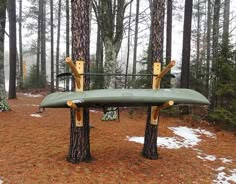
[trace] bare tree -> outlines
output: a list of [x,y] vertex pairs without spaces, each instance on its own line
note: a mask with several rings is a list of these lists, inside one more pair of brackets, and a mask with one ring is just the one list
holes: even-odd
[[51,32],[51,92],[54,92],[54,28],[53,17],[53,13],[54,9],[53,0],[50,0],[50,16]]

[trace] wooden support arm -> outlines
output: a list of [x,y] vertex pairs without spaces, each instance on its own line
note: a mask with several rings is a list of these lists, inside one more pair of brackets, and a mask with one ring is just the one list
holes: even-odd
[[173,60],[161,71],[161,72],[158,76],[158,78],[163,78],[166,73],[174,66],[176,62]]
[[167,102],[160,106],[153,107],[153,119],[156,120],[158,116],[159,111],[163,109],[167,108],[174,105],[174,101],[167,101]]
[[67,105],[71,108],[77,111],[76,114],[76,119],[77,117],[76,121],[81,121],[82,118],[81,113],[83,113],[83,108],[78,108],[77,105],[70,100],[68,102],[67,100]]
[[69,56],[68,58],[67,56],[66,61],[67,65],[71,68],[72,73],[74,74],[75,80],[77,87],[78,88],[80,88],[81,84],[80,83],[80,79],[81,75],[79,74],[77,69],[76,68],[76,67]]
[[161,80],[168,71],[174,66],[176,62],[173,60],[160,72],[161,73],[157,76],[156,87],[154,88],[159,89],[160,88],[160,84]]

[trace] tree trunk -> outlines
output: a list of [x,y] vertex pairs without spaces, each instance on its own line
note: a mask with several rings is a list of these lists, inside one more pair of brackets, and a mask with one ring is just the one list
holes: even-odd
[[[174,0],[167,0],[167,27],[166,44],[166,65],[168,65],[169,64],[171,60],[172,50],[172,1]],[[170,81],[171,83],[170,78],[167,82],[167,85],[170,86]]]
[[[69,5],[69,0],[66,0],[66,57],[69,57],[70,55],[70,38],[69,40],[70,34],[70,28],[69,24],[70,20]],[[69,79],[67,76],[66,81],[66,91],[69,91]],[[69,72],[69,68],[70,67],[66,66],[66,72]]]
[[16,99],[16,7],[15,0],[8,0],[8,4],[9,24],[9,49],[10,55],[9,59],[10,65],[10,69],[9,88],[9,99]]
[[38,11],[39,9],[38,20],[38,30],[37,37],[38,35],[37,42],[37,51],[36,66],[36,87],[39,88],[39,80],[40,76],[39,75],[40,69],[40,65],[41,57],[40,59],[41,53],[41,25],[42,9],[42,1],[39,1],[39,7]]
[[[131,24],[131,19],[132,7],[132,3],[131,1],[130,6],[129,18],[128,27],[128,33],[127,48],[127,56],[126,65],[126,69],[125,74],[126,72],[125,81],[125,90],[127,87],[127,82],[128,76],[127,78],[129,63],[130,48],[130,38]],[[135,70],[136,72],[136,69]]]
[[53,4],[53,0],[50,0],[50,16],[51,32],[51,93],[55,92],[54,91],[54,31],[53,16],[53,9],[54,5]]
[[210,108],[213,110],[217,105],[217,98],[216,94],[217,86],[217,78],[218,70],[217,68],[218,64],[218,60],[217,62],[219,55],[219,26],[220,8],[220,0],[215,0],[214,7],[213,25],[213,36],[212,49],[213,47],[212,54],[213,58],[212,65],[211,73],[212,77],[211,86],[211,97],[210,99],[211,103]]
[[19,62],[20,68],[19,72],[20,70],[19,79],[20,77],[19,83],[20,81],[19,85],[19,89],[22,89],[23,87],[23,58],[22,43],[22,0],[19,0]]
[[[57,39],[57,43],[56,58],[56,77],[59,73],[59,59],[60,43],[60,33],[61,17],[60,19],[61,15],[61,0],[59,0],[58,9],[58,26]],[[56,88],[58,92],[59,86],[59,80],[60,79],[56,78]]]
[[[138,38],[138,34],[139,18],[139,14],[140,0],[137,0],[136,8],[136,12],[135,27],[135,31],[134,44],[134,48],[133,63],[133,69],[132,73],[135,74],[136,74],[137,57]],[[134,75],[132,78],[133,83],[134,82],[136,78]]]
[[43,82],[42,87],[46,87],[46,5],[45,0],[42,0],[42,4],[41,7],[42,5],[41,9],[42,7],[41,14],[42,12],[41,21],[41,70],[42,80]]
[[0,8],[0,43],[0,111],[5,111],[9,110],[9,106],[7,101],[5,89],[5,84],[4,67],[4,44],[5,34],[6,16],[6,11],[7,1],[5,0],[3,0],[1,5]]
[[[85,72],[89,72],[90,55],[89,54],[89,43],[90,39],[89,32],[89,6],[90,2],[87,0],[73,0],[72,3],[72,56],[73,62],[82,58],[85,62]],[[72,163],[78,163],[82,161],[88,161],[91,159],[90,150],[90,140],[89,136],[90,132],[89,125],[89,109],[84,107],[83,118],[83,127],[75,127],[75,113],[72,109],[71,114],[71,122],[70,143],[68,161]],[[89,78],[85,77],[85,90],[88,90],[89,86]]]
[[211,0],[206,1],[208,2],[208,6],[207,15],[207,60],[206,58],[207,62],[206,81],[206,89],[208,98],[210,97],[209,94],[210,96],[209,81],[210,69],[210,65],[211,49]]
[[200,8],[200,1],[198,0],[197,5],[197,51],[196,66],[196,77],[198,80],[200,75],[201,76],[199,69],[200,67],[200,43],[201,31],[200,33],[201,29],[201,24],[200,19],[201,21]]
[[223,46],[226,47],[228,46],[229,32],[229,24],[230,8],[230,0],[225,0],[224,5],[224,10],[223,25],[223,37],[222,35],[223,41]]
[[[151,34],[152,41],[151,48],[152,52],[151,57],[152,55],[150,62],[152,63],[158,61],[158,62],[162,62],[163,56],[163,45],[164,19],[165,1],[163,0],[154,0],[152,6],[153,4],[152,10],[152,14],[151,21],[152,19],[151,26]],[[145,134],[144,145],[142,155],[147,158],[150,159],[156,159],[158,158],[157,147],[157,125],[153,125],[150,123],[151,119],[151,107],[148,108]],[[158,114],[158,118],[159,120],[159,116]]]
[[190,65],[190,61],[191,43],[191,32],[192,14],[192,7],[193,1],[191,0],[185,0],[185,5],[184,24],[183,41],[182,58],[181,77],[180,87],[183,88],[189,88],[189,79]]

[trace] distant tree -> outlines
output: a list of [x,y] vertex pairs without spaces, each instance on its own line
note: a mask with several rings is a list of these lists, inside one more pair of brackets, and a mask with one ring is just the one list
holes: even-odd
[[[90,32],[89,25],[89,10],[90,0],[74,0],[71,5],[72,9],[72,56],[73,62],[82,58],[85,62],[85,72],[89,72],[90,57],[89,52],[89,43],[90,39],[89,32]],[[89,136],[90,132],[89,125],[89,112],[88,108],[84,108],[83,127],[76,127],[75,122],[75,113],[72,109],[71,114],[71,120],[70,141],[70,145],[69,150],[68,161],[74,163],[78,163],[82,161],[87,161],[91,159],[90,150],[90,141]],[[89,79],[85,76],[85,90],[88,90],[89,86]]]
[[19,0],[19,22],[18,20],[19,24],[19,62],[20,68],[19,72],[20,70],[19,79],[20,77],[19,83],[20,81],[19,85],[19,89],[22,89],[23,87],[23,58],[22,43],[22,0]]
[[[163,39],[164,33],[163,35],[164,29],[164,19],[165,5],[165,1],[163,0],[153,0],[152,4],[151,31],[151,37],[152,41],[151,48],[150,47],[151,51],[152,54],[149,62],[153,65],[153,62],[161,62],[163,58]],[[149,122],[151,122],[151,107],[148,108],[148,113],[147,117],[145,134],[144,145],[142,153],[143,156],[149,159],[156,159],[158,158],[157,149],[157,125],[153,125]]]
[[[56,75],[60,74],[59,73],[59,60],[60,44],[60,38],[61,22],[61,0],[59,0],[58,5],[58,23],[57,38],[57,42],[56,57]],[[56,82],[56,88],[58,91],[59,87],[59,80],[57,77]]]
[[193,0],[185,0],[185,5],[184,22],[183,41],[182,58],[181,77],[180,87],[183,88],[189,88],[189,80],[190,64],[190,60],[191,42],[191,34],[192,16],[192,10]]
[[15,0],[8,0],[8,5],[9,23],[9,50],[10,54],[9,57],[10,67],[9,90],[9,99],[15,99],[16,97],[16,52],[17,54],[16,47],[16,5]]
[[[127,75],[128,71],[129,64],[130,52],[130,47],[131,31],[131,22],[132,6],[132,1],[130,4],[129,16],[128,27],[128,32],[127,47],[127,53],[126,68],[125,72]],[[125,79],[125,88],[127,88],[127,81],[128,77],[126,74]]]
[[[171,62],[172,48],[172,8],[173,0],[167,0],[167,21],[166,38],[166,64],[169,64],[170,60]],[[170,80],[168,80],[167,83],[168,86],[170,86]]]
[[[135,26],[135,32],[134,43],[134,47],[133,62],[133,72],[131,73],[136,74],[137,56],[138,39],[138,35],[139,19],[139,14],[140,4],[140,0],[136,0],[136,11]],[[135,81],[135,76],[133,76],[132,79],[132,81]]]
[[41,12],[38,14],[40,14],[41,22],[40,27],[41,25],[41,41],[40,39],[41,43],[41,53],[40,51],[41,57],[41,71],[43,78],[44,83],[44,87],[46,87],[46,81],[47,83],[46,76],[47,78],[46,73],[46,0],[40,0],[41,2],[41,10],[40,8]]
[[[93,8],[95,12],[97,21],[100,28],[105,50],[105,58],[104,71],[107,73],[115,73],[116,68],[117,64],[117,58],[121,45],[123,37],[124,29],[124,15],[126,7],[127,7],[132,0],[126,3],[125,0],[113,1],[100,0],[102,1],[99,5],[97,0],[93,0]],[[107,77],[105,81],[106,81],[105,87],[114,87],[115,81],[110,78],[112,77]]]
[[7,101],[5,89],[5,85],[4,68],[4,44],[5,32],[6,18],[6,14],[7,0],[0,0],[0,35],[0,111],[6,111],[10,109]]
[[50,16],[51,32],[51,92],[54,92],[54,28],[53,17],[53,13],[54,9],[53,0],[50,0]]
[[214,5],[213,25],[213,31],[212,50],[212,58],[213,56],[211,71],[211,94],[210,98],[211,104],[210,106],[212,110],[217,106],[217,98],[216,94],[217,86],[218,65],[219,49],[219,25],[220,11],[220,7],[221,5],[220,0],[215,0]]
[[[69,57],[70,55],[70,38],[69,40],[70,36],[70,24],[69,26],[70,20],[70,13],[69,0],[66,0],[66,57]],[[69,88],[69,78],[67,78],[66,81],[66,89],[68,92]],[[66,66],[66,72],[69,72],[69,68],[70,67]]]

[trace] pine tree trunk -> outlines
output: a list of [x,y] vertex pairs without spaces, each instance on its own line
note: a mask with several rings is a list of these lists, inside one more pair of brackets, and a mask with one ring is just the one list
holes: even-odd
[[50,16],[51,32],[51,93],[55,92],[54,91],[54,30],[53,15],[53,9],[54,5],[53,4],[53,0],[50,0]]
[[19,83],[20,81],[19,85],[19,89],[22,89],[23,87],[23,58],[22,43],[22,0],[19,0],[19,62],[20,68],[19,72],[20,70],[19,79],[20,77]]
[[[126,72],[125,81],[125,89],[127,88],[127,84],[128,76],[127,78],[129,63],[130,47],[130,37],[131,25],[131,21],[132,5],[132,1],[130,4],[129,16],[128,29],[128,33],[127,48],[127,54],[126,67],[125,74]],[[134,68],[134,65],[133,66]],[[135,72],[136,74],[136,71]]]
[[0,8],[0,43],[0,111],[5,111],[9,110],[9,106],[7,101],[5,89],[5,84],[4,67],[4,44],[5,34],[6,16],[6,11],[7,1],[5,0],[3,0],[1,5]]
[[[172,6],[173,0],[167,0],[167,27],[166,44],[166,65],[168,65],[169,64],[171,60],[172,50]],[[167,83],[167,84],[169,87],[171,83],[170,78]]]
[[9,59],[10,65],[10,70],[9,87],[9,99],[15,99],[16,97],[16,7],[15,0],[8,0],[8,5],[9,23],[9,49],[10,55]]
[[217,105],[217,98],[216,94],[217,86],[218,66],[218,60],[217,62],[219,55],[219,26],[220,8],[220,0],[215,0],[214,7],[213,25],[213,31],[212,52],[213,59],[212,60],[212,66],[211,73],[212,77],[211,86],[211,97],[210,99],[211,103],[210,108],[213,110]]
[[[70,28],[69,24],[70,20],[69,5],[69,0],[66,0],[66,57],[69,57],[70,55],[70,38],[69,40],[70,34]],[[67,76],[66,81],[66,91],[69,91],[69,79]],[[70,67],[66,66],[66,72],[69,72],[69,68]]]
[[[152,40],[151,44],[152,56],[150,61],[147,61],[152,63],[157,61],[162,63],[163,59],[163,39],[164,33],[163,35],[164,29],[164,21],[165,1],[163,0],[154,0],[152,6],[153,4],[152,10],[151,35]],[[158,158],[157,147],[157,125],[153,125],[150,123],[151,119],[151,107],[148,108],[145,134],[144,145],[143,149],[142,154],[145,158],[152,159],[156,159]]]
[[[59,0],[58,7],[58,26],[57,39],[57,43],[56,58],[56,77],[59,73],[59,59],[60,43],[60,33],[61,21],[61,17],[60,19],[61,15],[61,0]],[[59,86],[59,80],[57,76],[56,81],[56,88],[58,92]]]
[[[132,73],[135,74],[136,74],[137,57],[138,38],[138,34],[139,18],[139,14],[140,0],[137,0],[136,8],[136,12],[135,27],[135,31],[134,44],[134,48],[133,63],[133,69]],[[136,78],[134,75],[132,78],[133,83],[134,82]]]
[[39,76],[40,78],[39,74],[40,70],[41,52],[41,25],[42,9],[42,1],[39,1],[39,7],[38,11],[39,9],[38,20],[38,30],[37,37],[38,35],[37,42],[37,51],[36,66],[36,88],[39,88]]
[[207,60],[206,58],[207,62],[206,81],[206,89],[208,98],[210,97],[209,94],[210,96],[209,81],[210,69],[210,65],[211,49],[211,0],[206,1],[208,2],[207,15]]
[[185,5],[184,24],[183,41],[182,58],[181,77],[180,87],[183,88],[189,88],[189,79],[190,65],[190,61],[191,43],[191,32],[192,14],[192,7],[193,1],[191,0],[185,0]]
[[[90,2],[87,0],[73,0],[72,3],[72,56],[73,62],[82,58],[85,62],[85,72],[89,72],[89,64],[90,60],[89,51],[89,40],[90,42],[89,35],[89,6]],[[83,127],[75,127],[75,113],[72,109],[71,114],[71,122],[70,143],[68,161],[72,163],[78,163],[82,161],[88,161],[91,159],[90,150],[90,140],[89,133],[90,135],[89,122],[89,109],[84,107],[83,120]],[[85,76],[85,90],[89,90],[89,79]]]
[[201,76],[199,68],[200,68],[200,41],[201,31],[200,33],[201,28],[201,24],[200,19],[201,21],[200,8],[200,1],[198,0],[197,5],[197,51],[196,66],[196,77],[198,80],[200,75]]
[[42,0],[42,4],[41,7],[42,5],[41,9],[42,7],[41,13],[42,17],[41,15],[41,54],[40,52],[41,56],[41,71],[43,84],[42,84],[43,86],[41,87],[46,87],[46,5],[45,0]]

